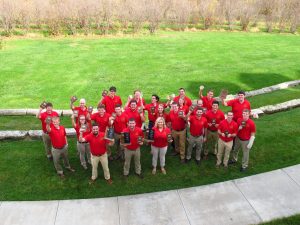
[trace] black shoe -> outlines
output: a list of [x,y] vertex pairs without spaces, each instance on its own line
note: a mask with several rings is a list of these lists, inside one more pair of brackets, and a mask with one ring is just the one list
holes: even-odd
[[195,160],[197,165],[200,165],[201,163],[201,161],[199,160]]
[[144,177],[142,173],[141,174],[137,174],[136,172],[136,176],[137,176],[141,179],[145,178]]
[[53,160],[53,156],[49,156],[49,158],[47,155],[47,159],[52,162]]
[[241,167],[240,170],[240,172],[246,172],[247,170],[247,168],[245,168]]
[[228,161],[228,165],[234,164],[238,161],[236,161],[232,159]]
[[171,156],[176,156],[180,154],[177,152],[173,152],[172,151]]
[[186,163],[187,163],[191,162],[191,159],[186,159]]
[[181,164],[185,164],[186,162],[186,160],[184,159],[182,159],[180,160]]

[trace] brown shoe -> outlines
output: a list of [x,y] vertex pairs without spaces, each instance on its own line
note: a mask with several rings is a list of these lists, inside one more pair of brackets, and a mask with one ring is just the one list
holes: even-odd
[[71,172],[75,172],[75,169],[74,169],[70,167],[69,168],[65,168]]
[[94,179],[90,178],[89,183],[91,185],[95,183],[96,179]]
[[106,180],[109,185],[111,185],[113,183],[112,179],[107,179],[109,180]]
[[165,175],[166,174],[166,170],[163,168],[161,168],[162,175],[163,173]]
[[65,179],[65,175],[62,173],[63,174],[58,174],[58,175],[61,179]]

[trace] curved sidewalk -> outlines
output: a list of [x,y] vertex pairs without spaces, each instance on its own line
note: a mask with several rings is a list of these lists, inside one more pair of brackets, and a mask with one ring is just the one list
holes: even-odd
[[19,201],[9,202],[0,202],[0,225],[7,225],[108,225],[201,225],[254,224],[300,213],[300,163],[298,165],[265,173],[234,180],[220,183],[184,189],[153,193],[119,197],[78,200],[40,201],[24,202]]

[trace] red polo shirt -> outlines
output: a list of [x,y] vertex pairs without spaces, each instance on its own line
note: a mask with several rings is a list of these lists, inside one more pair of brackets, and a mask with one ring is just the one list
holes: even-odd
[[[224,119],[224,120],[220,122],[218,129],[221,133],[225,133],[223,132],[228,131],[229,134],[237,134],[238,128],[238,127],[237,123],[233,120],[229,123],[228,121]],[[233,140],[235,138],[231,137],[223,137],[223,136],[219,134],[219,138],[226,142],[229,142]]]
[[141,128],[142,126],[142,122],[140,114],[139,115],[137,107],[133,112],[131,109],[132,108],[128,108],[125,112],[126,115],[127,113],[128,119],[133,118],[135,119],[136,125],[136,126]]
[[74,107],[73,111],[76,110],[78,110],[78,117],[75,119],[77,119],[81,116],[79,115],[84,115],[86,117],[88,113],[88,110],[86,106],[82,109],[80,106],[78,107]]
[[[44,133],[47,133],[46,125],[45,121],[47,117],[59,117],[58,113],[54,111],[53,111],[49,114],[46,112],[44,112],[40,114],[40,118],[42,126],[42,129]],[[51,123],[52,125],[52,122]]]
[[180,131],[185,129],[185,127],[186,123],[184,119],[178,116],[178,110],[176,113],[172,110],[171,112],[170,110],[169,116],[169,120],[171,123],[172,130],[173,129],[177,131]]
[[105,139],[104,140],[105,134],[104,132],[99,132],[97,136],[96,136],[92,133],[91,133],[86,136],[84,136],[84,138],[88,143],[89,141],[90,146],[91,154],[95,156],[99,156],[105,154],[107,151],[107,145],[105,145],[109,143],[109,141]]
[[179,107],[181,106],[177,107],[179,108],[179,111],[184,111],[185,115],[187,115],[189,111],[189,107],[186,105],[182,105],[184,106]]
[[189,118],[190,124],[190,134],[193,136],[200,136],[204,134],[204,132],[203,134],[204,129],[208,127],[207,120],[206,118],[202,116],[198,118],[197,116],[190,116],[190,120]]
[[115,112],[115,106],[118,104],[122,105],[122,101],[120,97],[115,95],[113,98],[111,96],[107,95],[108,96],[105,96],[101,102],[101,103],[105,105],[106,112],[109,114],[113,114],[111,113]]
[[215,99],[213,98],[210,99],[206,96],[204,96],[201,98],[203,102],[203,107],[207,108],[207,110],[211,110],[212,108],[212,104]]
[[[253,120],[249,119],[246,122],[245,127],[244,127],[240,130],[239,130],[237,135],[239,139],[243,140],[246,141],[244,140],[249,140],[251,136],[251,133],[255,133],[256,131],[256,126]],[[241,118],[237,120],[238,128],[242,123],[243,119]]]
[[99,132],[105,132],[106,128],[109,124],[109,120],[110,114],[106,113],[105,112],[103,116],[101,116],[98,112],[93,114],[92,113],[91,120],[93,120],[98,123],[99,128]]
[[167,141],[168,134],[172,133],[171,132],[170,129],[166,127],[167,128],[162,129],[162,131],[161,131],[156,127],[151,128],[154,130],[154,142],[151,143],[151,145],[155,146],[153,147],[162,148],[168,146],[168,139]]
[[228,100],[227,105],[232,107],[233,117],[233,118],[236,122],[239,118],[242,118],[242,114],[244,109],[247,109],[251,111],[251,107],[249,101],[248,101],[245,99],[243,103],[240,103],[238,99],[234,99],[229,101]]
[[130,135],[130,145],[128,145],[125,147],[129,150],[132,150],[133,151],[137,150],[140,146],[138,143],[138,138],[139,136],[144,137],[144,133],[143,133],[142,129],[136,126],[134,130],[133,131],[128,128],[126,128],[122,131],[124,132],[128,132]]
[[51,131],[49,132],[49,136],[53,147],[57,149],[59,149],[63,148],[66,144],[66,132],[64,126],[59,126],[58,130],[54,125],[51,124],[50,127],[51,127]]
[[159,114],[156,115],[156,119],[159,117],[163,117],[164,118],[166,123],[169,122],[170,122],[169,119],[169,114],[168,114],[164,112],[165,113]]
[[[216,124],[218,124],[225,119],[224,113],[220,110],[218,110],[215,112],[211,111],[213,110],[208,110],[210,111],[207,111],[206,115],[207,121],[208,123],[212,123],[213,118],[214,119]],[[212,131],[217,131],[217,127],[212,125],[213,126],[209,126],[208,129]]]
[[[76,132],[77,140],[79,140],[80,131],[81,125],[77,124],[74,126],[74,128]],[[85,132],[83,132],[83,137],[87,135],[91,132],[91,124],[89,123],[85,124],[87,125],[87,128]]]
[[[191,99],[186,96],[184,98],[185,103],[184,101],[184,106],[185,104],[188,108],[189,107],[193,104],[192,103]],[[175,96],[177,97],[174,97],[173,101],[177,102],[178,103],[180,96]]]
[[[145,109],[148,113],[148,117],[149,121],[155,122],[155,119],[156,121],[158,110],[157,112],[158,108],[158,104],[155,105],[153,103],[145,105]],[[152,106],[154,109],[154,113],[152,113]]]
[[115,133],[116,133],[120,134],[127,126],[128,121],[128,117],[127,114],[123,113],[120,116],[116,115],[116,117],[114,121],[114,125],[113,123]]

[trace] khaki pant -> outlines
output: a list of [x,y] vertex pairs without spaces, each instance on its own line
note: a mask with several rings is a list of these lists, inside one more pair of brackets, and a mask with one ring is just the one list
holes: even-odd
[[189,160],[191,159],[192,152],[194,145],[196,148],[196,160],[199,160],[200,162],[201,157],[201,153],[203,141],[203,136],[199,136],[197,137],[190,135],[189,139],[188,137],[188,142],[189,146],[188,146],[186,159]]
[[226,142],[221,139],[218,140],[218,144],[217,161],[217,165],[221,165],[222,161],[223,154],[224,156],[223,163],[226,168],[228,166],[228,162],[230,155],[230,153],[232,149],[233,141],[227,142]]
[[116,147],[116,154],[115,158],[119,158],[124,159],[124,146],[120,145],[121,136],[123,135],[115,133],[114,136],[115,143]]
[[218,138],[219,140],[218,136],[218,132],[217,131],[213,132],[209,130],[207,132],[207,141],[205,145],[204,151],[204,155],[208,155],[210,150],[212,152],[216,155],[217,153],[217,148]]
[[70,163],[69,165],[68,154],[68,145],[65,145],[64,148],[60,149],[55,149],[57,148],[52,147],[52,153],[54,166],[58,174],[63,174],[63,170],[62,167],[59,163],[61,156],[64,162],[64,166],[67,168],[71,168]]
[[160,167],[163,168],[165,167],[165,156],[167,151],[167,147],[169,146],[163,147],[162,148],[156,147],[151,145],[151,151],[153,156],[152,159],[152,165],[155,169],[157,167],[157,163],[158,157],[159,155],[160,161]]
[[99,162],[101,163],[103,170],[104,174],[104,178],[107,180],[110,179],[110,172],[108,166],[108,158],[107,153],[106,153],[101,156],[97,156],[91,155],[92,169],[92,179],[95,180],[98,176],[98,166]]
[[175,146],[175,151],[178,153],[180,153],[180,157],[181,159],[185,159],[185,150],[186,134],[186,129],[182,130],[184,131],[178,131],[172,130],[172,136],[174,140]]
[[82,166],[86,166],[86,161],[85,156],[87,157],[88,163],[92,164],[91,163],[91,158],[90,147],[89,143],[81,143],[77,142],[77,148],[79,153],[80,161]]
[[52,155],[51,150],[52,145],[51,142],[49,135],[43,132],[42,133],[42,139],[44,144],[45,152],[46,155],[49,159]]
[[141,170],[140,155],[140,148],[137,149],[133,151],[125,148],[124,151],[125,156],[124,171],[124,175],[128,176],[130,168],[131,158],[134,157],[135,169],[135,173],[137,174],[141,174]]
[[233,160],[236,161],[238,160],[238,154],[241,147],[243,152],[242,164],[242,168],[246,168],[248,167],[249,157],[249,153],[250,149],[247,148],[249,141],[250,140],[244,141],[241,140],[237,137],[236,136],[235,143],[232,156],[233,156]]

